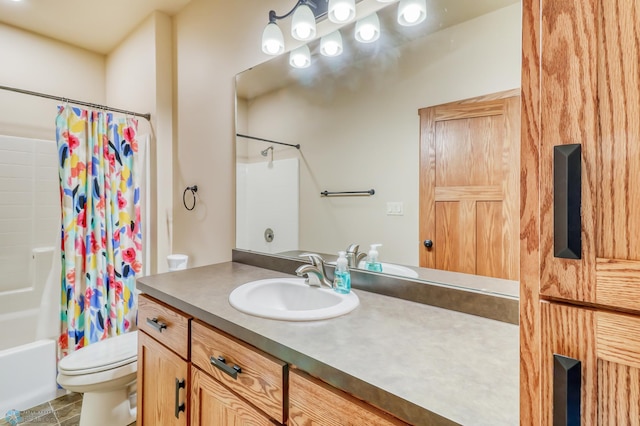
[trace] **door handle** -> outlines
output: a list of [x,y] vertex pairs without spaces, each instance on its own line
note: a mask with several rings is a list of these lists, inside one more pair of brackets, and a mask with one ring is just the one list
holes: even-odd
[[429,249],[433,247],[433,241],[429,239],[428,239],[423,242],[423,243],[426,248]]
[[180,389],[182,389],[186,387],[186,379],[180,380],[177,377],[175,380],[175,409],[174,413],[176,418],[179,418],[179,413],[181,412],[185,412],[186,408],[185,403],[180,404],[179,401],[179,393]]

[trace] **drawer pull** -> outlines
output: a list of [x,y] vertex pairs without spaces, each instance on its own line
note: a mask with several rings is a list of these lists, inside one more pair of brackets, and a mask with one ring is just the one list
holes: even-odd
[[224,357],[220,355],[217,359],[211,355],[210,359],[210,363],[230,376],[237,381],[237,374],[242,372],[241,368],[237,365],[233,365],[232,367],[228,366]]
[[155,329],[159,332],[162,333],[163,329],[167,329],[167,324],[159,321],[157,317],[152,319],[148,318],[146,320],[147,324]]
[[179,395],[180,389],[184,389],[186,387],[186,383],[185,379],[181,380],[180,381],[177,377],[175,380],[175,417],[179,419],[179,413],[181,412],[185,412],[186,408],[185,403],[180,404],[179,401]]

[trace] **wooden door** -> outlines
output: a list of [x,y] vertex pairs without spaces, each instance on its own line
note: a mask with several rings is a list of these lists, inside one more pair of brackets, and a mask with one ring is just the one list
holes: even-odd
[[235,426],[249,425],[254,426],[273,426],[273,422],[264,414],[236,395],[219,382],[195,367],[192,370],[191,412],[192,420],[192,426],[214,426],[218,425]]
[[[544,296],[640,311],[640,142],[640,44],[640,8],[637,1],[619,0],[577,1],[547,1],[543,2],[542,55],[543,80],[548,84],[542,87],[541,110],[543,123],[540,148],[541,192],[541,244],[542,266],[540,291]],[[581,144],[582,177],[580,222],[581,230],[581,259],[563,259],[554,256],[554,220],[553,147],[564,144]]]
[[582,425],[604,425],[631,426],[640,424],[640,337],[638,333],[640,329],[640,318],[636,316],[599,310],[546,302],[541,302],[541,324],[544,331],[542,341],[542,425],[554,425],[553,416],[564,411],[560,404],[554,405],[554,397],[563,400],[563,393],[558,389],[554,390],[554,371],[554,355],[560,355],[580,361],[581,384],[579,417]]
[[137,410],[137,425],[142,426],[186,426],[188,422],[188,401],[189,389],[188,382],[189,378],[188,373],[189,366],[187,362],[158,342],[139,330],[138,335],[138,372],[137,381],[138,385]]
[[425,267],[516,280],[519,276],[519,137],[520,104],[519,89],[492,95],[426,108],[419,110],[421,132],[420,151],[420,266]]

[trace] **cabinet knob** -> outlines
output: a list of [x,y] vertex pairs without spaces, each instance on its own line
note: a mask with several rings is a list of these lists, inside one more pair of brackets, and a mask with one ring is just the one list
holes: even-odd
[[429,239],[428,239],[423,242],[423,243],[426,248],[429,249],[433,247],[433,241]]

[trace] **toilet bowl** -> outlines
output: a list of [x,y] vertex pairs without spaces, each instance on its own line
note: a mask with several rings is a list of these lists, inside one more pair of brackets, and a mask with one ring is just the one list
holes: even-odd
[[135,385],[137,369],[137,331],[128,333],[104,340],[82,348],[59,361],[57,381],[60,386],[68,391],[84,393],[79,426],[126,426],[136,421],[136,408],[129,402],[136,399],[130,397],[135,390]]

